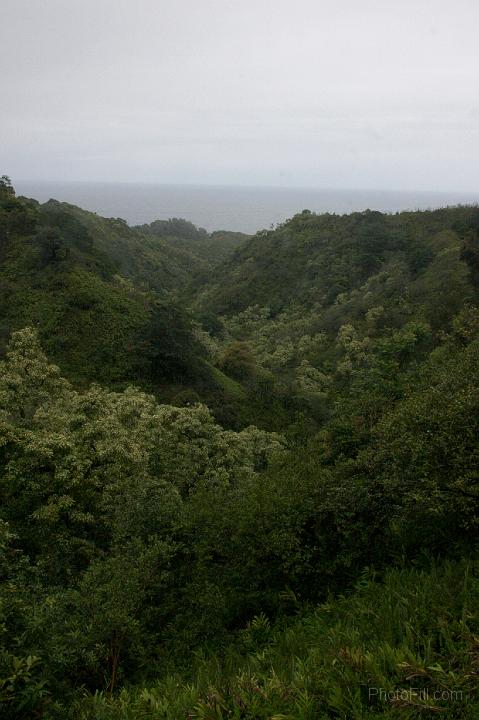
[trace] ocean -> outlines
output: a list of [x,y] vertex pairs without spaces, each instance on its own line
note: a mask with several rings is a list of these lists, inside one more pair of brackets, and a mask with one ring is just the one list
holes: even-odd
[[43,202],[51,198],[71,203],[106,217],[121,217],[131,225],[148,223],[156,219],[184,218],[209,231],[218,230],[230,230],[254,233],[261,229],[273,227],[305,209],[317,212],[348,213],[367,209],[391,212],[405,210],[432,209],[449,205],[479,203],[479,193],[455,193],[388,191],[217,186],[171,185],[132,183],[64,182],[14,181],[17,194],[31,197]]

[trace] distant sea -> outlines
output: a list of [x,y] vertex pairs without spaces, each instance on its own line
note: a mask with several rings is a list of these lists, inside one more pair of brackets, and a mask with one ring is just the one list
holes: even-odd
[[56,182],[15,181],[17,194],[31,197],[43,202],[51,198],[71,203],[106,217],[121,217],[131,225],[148,223],[156,219],[184,218],[209,231],[224,229],[251,233],[280,223],[305,209],[320,213],[327,212],[343,214],[367,209],[391,212],[405,210],[432,209],[449,205],[479,203],[479,193],[454,193],[318,189],[218,186],[134,184],[119,183]]

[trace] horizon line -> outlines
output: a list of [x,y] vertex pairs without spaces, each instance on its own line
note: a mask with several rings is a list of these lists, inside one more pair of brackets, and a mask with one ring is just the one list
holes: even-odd
[[70,184],[93,185],[142,186],[178,187],[224,189],[284,190],[291,191],[336,192],[395,193],[429,194],[444,195],[479,195],[479,190],[427,189],[410,188],[406,189],[390,187],[386,188],[373,187],[293,185],[280,185],[232,183],[217,183],[170,182],[150,180],[132,180],[62,179],[44,179],[18,178],[12,181],[13,187],[18,183],[56,184],[54,185]]

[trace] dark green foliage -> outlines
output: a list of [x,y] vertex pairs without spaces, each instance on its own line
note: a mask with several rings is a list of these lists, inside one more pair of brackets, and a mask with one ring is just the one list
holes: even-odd
[[121,269],[131,258],[135,244],[140,248],[141,238],[127,227],[115,221],[108,221],[52,200],[41,207],[15,198],[13,191],[4,192],[5,200],[1,200],[0,225],[5,234],[0,290],[0,304],[2,311],[0,334],[4,346],[12,330],[31,324],[38,327],[45,347],[55,360],[60,361],[70,377],[81,382],[96,380],[112,384],[134,380],[149,384],[176,382],[192,382],[201,364],[202,349],[195,340],[190,320],[185,312],[165,294],[161,295],[141,286],[142,270],[137,286],[121,274]]
[[472,280],[475,286],[479,287],[479,222],[475,226],[468,228],[464,234],[463,246],[461,256],[468,264],[470,271]]
[[234,378],[239,379],[244,379],[250,377],[254,373],[255,363],[251,348],[245,342],[236,342],[227,347],[220,361],[220,366],[223,371]]
[[[4,359],[0,364],[0,708],[6,718],[113,720],[170,718],[279,720],[440,717],[471,720],[477,716],[479,607],[477,563],[479,434],[478,208],[452,208],[428,213],[321,215],[305,211],[280,227],[248,239],[226,233],[209,234],[182,220],[159,221],[136,229],[56,201],[42,205],[16,196],[7,176],[0,179],[0,334]],[[369,689],[406,694],[383,698]]]
[[157,220],[148,225],[137,226],[137,229],[146,235],[163,239],[170,246],[190,255],[196,259],[198,265],[195,269],[195,274],[200,270],[205,270],[225,260],[248,236],[239,232],[218,231],[208,234],[203,228],[199,228],[184,219],[173,218],[166,221]]
[[165,221],[157,220],[148,225],[139,226],[140,228],[160,237],[171,237],[180,238],[188,240],[200,240],[206,238],[207,234],[206,230],[202,228],[198,228],[190,222],[179,218],[171,218]]
[[147,686],[126,690],[115,700],[103,693],[80,700],[73,710],[87,720],[123,720],[142,716],[149,720],[191,718],[195,720],[238,718],[253,720],[289,719],[310,720],[335,718],[408,719],[439,716],[451,720],[472,720],[477,717],[477,643],[479,587],[476,564],[463,562],[430,567],[426,570],[406,569],[388,571],[382,581],[375,579],[373,572],[365,570],[358,582],[354,593],[325,603],[283,626],[272,627],[266,616],[261,614],[252,619],[238,636],[235,646],[228,646],[217,656],[196,656],[191,674],[169,675]]
[[434,257],[435,236],[447,230],[457,231],[456,238],[460,238],[478,224],[479,208],[458,208],[429,212],[389,215],[368,211],[345,216],[305,214],[298,215],[275,230],[261,232],[242,245],[217,273],[201,300],[203,307],[228,314],[256,305],[270,307],[274,315],[296,300],[307,308],[318,302],[324,305],[331,305],[340,293],[349,292],[357,288],[393,258],[405,261],[414,275],[423,271]]

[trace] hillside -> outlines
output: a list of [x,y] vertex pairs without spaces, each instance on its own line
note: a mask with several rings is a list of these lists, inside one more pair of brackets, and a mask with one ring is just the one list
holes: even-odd
[[416,277],[426,271],[439,251],[459,243],[464,234],[472,229],[477,231],[479,208],[459,207],[434,211],[406,212],[389,215],[373,211],[340,216],[328,214],[317,215],[305,210],[274,230],[260,232],[241,245],[236,251],[215,273],[199,299],[200,303],[219,313],[229,315],[240,312],[251,306],[267,306],[275,316],[295,303],[308,307],[324,308],[331,305],[345,293],[350,293],[360,288],[370,278],[393,265],[402,264],[406,279]]
[[246,238],[226,233],[208,235],[185,221],[173,219],[137,229],[52,200],[44,205],[16,196],[6,177],[0,182],[0,705],[6,720],[127,720],[131,718],[211,720],[350,720],[354,718],[425,718],[439,713],[448,720],[471,720],[478,715],[478,685],[479,363],[479,208],[470,206],[389,216],[369,211],[342,216],[302,213],[274,230]]
[[[201,391],[210,382],[212,391],[218,389],[206,361],[207,351],[202,345],[191,317],[178,301],[179,290],[191,281],[192,277],[210,267],[208,258],[189,251],[187,239],[173,237],[165,238],[131,228],[121,219],[107,219],[68,204],[50,200],[42,205],[26,198],[17,198],[11,185],[4,183],[0,198],[0,309],[0,355],[4,352],[10,333],[27,325],[36,326],[46,349],[72,379],[82,383],[92,380],[120,385],[132,381],[172,393],[194,385]],[[201,247],[220,246],[224,235],[207,237]]]
[[198,260],[200,270],[210,270],[215,266],[224,261],[240,246],[250,237],[244,233],[221,230],[208,233],[203,228],[198,228],[190,222],[175,217],[166,221],[157,220],[149,224],[140,225],[134,228],[144,235],[155,238],[160,238],[172,247],[192,255]]
[[[376,393],[379,403],[393,401],[400,395],[402,382],[452,331],[454,318],[478,299],[479,208],[459,207],[435,211],[386,215],[370,211],[343,216],[315,215],[306,211],[274,230],[257,234],[239,247],[234,254],[214,271],[210,281],[197,287],[193,305],[218,344],[222,366],[235,377],[261,375],[271,398],[287,396],[293,413],[306,413],[316,427],[336,413],[341,397],[363,394],[372,405]],[[361,376],[374,373],[374,382],[363,388]]]

